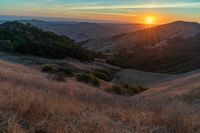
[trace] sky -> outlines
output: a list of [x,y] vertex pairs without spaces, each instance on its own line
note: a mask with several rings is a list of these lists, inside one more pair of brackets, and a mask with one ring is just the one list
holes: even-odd
[[181,20],[184,21],[191,21],[200,22],[200,0],[0,0],[0,15],[9,16],[23,16],[40,17],[59,18],[66,19],[68,18],[84,20],[95,20],[105,22],[113,22],[140,23],[144,23],[146,18],[149,16],[153,16],[157,24]]

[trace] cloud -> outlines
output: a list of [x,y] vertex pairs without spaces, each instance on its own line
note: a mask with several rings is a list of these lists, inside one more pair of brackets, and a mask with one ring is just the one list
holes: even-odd
[[97,9],[95,10],[102,9],[136,9],[153,8],[200,8],[200,2],[195,2],[193,3],[181,3],[165,4],[151,4],[135,5],[107,5],[109,6],[103,5],[105,6],[99,5],[89,5],[91,4],[85,5],[87,4],[81,5],[75,5],[77,6],[71,5],[66,5],[64,6],[66,10],[92,10]]

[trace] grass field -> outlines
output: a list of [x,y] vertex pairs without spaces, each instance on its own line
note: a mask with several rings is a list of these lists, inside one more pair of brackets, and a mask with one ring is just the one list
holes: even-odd
[[[78,132],[83,132],[92,133],[96,132],[103,133],[101,132],[120,133],[145,133],[149,132],[176,133],[189,133],[198,132],[197,119],[199,115],[195,114],[193,109],[183,101],[174,99],[167,102],[164,97],[158,101],[152,100],[146,103],[145,95],[140,95],[133,97],[122,97],[109,94],[99,89],[83,83],[80,83],[70,78],[65,82],[59,82],[48,79],[46,74],[40,72],[22,65],[9,63],[4,61],[0,61],[0,132],[17,133],[55,133]],[[193,117],[189,114],[194,113]],[[153,99],[151,95],[150,99]]]

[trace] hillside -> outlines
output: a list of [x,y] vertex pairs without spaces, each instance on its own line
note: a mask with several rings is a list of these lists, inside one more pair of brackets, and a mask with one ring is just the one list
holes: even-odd
[[[193,93],[181,87],[181,82],[190,82],[191,81],[186,78],[182,81],[181,80],[177,86],[172,85],[169,89],[161,90],[162,94],[162,99],[156,100],[154,94],[157,90],[156,88],[148,91],[140,95],[132,97],[122,97],[106,93],[100,89],[84,83],[80,83],[74,80],[69,78],[64,82],[53,81],[47,78],[46,74],[42,73],[35,69],[18,64],[14,64],[2,61],[0,61],[0,97],[1,95],[0,109],[1,125],[0,132],[15,132],[19,133],[24,132],[57,132],[61,133],[68,132],[113,132],[118,133],[125,132],[130,133],[134,132],[145,133],[149,131],[162,132],[191,133],[198,133],[199,129],[198,121],[199,115],[196,111],[198,108],[189,102],[181,100],[185,95],[186,93],[180,93],[176,92],[179,99],[175,98],[166,104],[165,100],[169,96],[164,94],[169,90],[176,90],[179,85],[188,95]],[[152,102],[144,100],[147,98],[142,95],[151,95],[150,99],[155,98]],[[194,90],[199,91],[195,83],[190,90]],[[194,76],[196,84],[198,79]]]
[[[157,101],[159,104],[159,101],[165,100],[170,103],[170,101],[176,100],[180,102],[184,102],[189,105],[188,106],[192,107],[189,109],[191,110],[195,113],[197,113],[197,116],[200,116],[200,111],[199,113],[200,106],[199,101],[200,103],[200,83],[199,85],[200,77],[200,70],[199,69],[186,73],[178,75],[175,77],[165,81],[165,82],[152,86],[152,88],[146,91],[142,94],[140,96],[144,98],[144,102],[148,102]],[[197,117],[197,121],[199,118],[200,117]]]
[[28,23],[29,23],[42,29],[46,31],[50,31],[55,33],[59,35],[64,35],[69,37],[77,42],[84,41],[93,38],[103,37],[130,32],[136,31],[139,30],[143,29],[147,26],[140,24],[124,24],[106,23],[95,23],[83,22],[79,22],[71,21],[73,22],[63,21],[50,21],[32,20],[22,20],[19,22]]
[[96,51],[104,52],[108,51],[112,53],[115,53],[111,60],[110,58],[108,62],[127,68],[131,68],[138,69],[144,71],[163,73],[180,73],[189,71],[200,67],[200,57],[199,59],[200,53],[200,24],[196,23],[188,22],[183,22],[179,21],[168,24],[159,26],[144,30],[112,37],[113,38],[101,38],[92,40],[88,42],[84,45],[88,49]]
[[82,60],[93,60],[94,53],[90,51],[80,47],[77,45],[70,39],[68,37],[60,36],[50,32],[45,32],[29,24],[26,25],[18,22],[7,22],[0,25],[0,50],[4,51],[13,52],[32,55],[43,56],[51,58],[62,58],[71,57],[76,58]]
[[176,76],[177,75],[164,74],[154,73],[146,72],[130,69],[123,69],[115,73],[114,77],[112,81],[113,83],[124,84],[141,86],[141,85],[144,86],[148,87],[153,85],[158,84],[162,82],[164,82],[168,79],[170,79]]
[[89,49],[94,51],[105,52],[109,50],[109,51],[116,52],[123,50],[134,50],[138,45],[141,47],[154,47],[158,46],[167,45],[168,41],[172,39],[187,39],[196,35],[200,33],[200,23],[190,22],[177,21],[171,23],[153,27],[138,31],[130,33],[123,34],[111,37],[104,37],[90,40],[83,46]]
[[175,76],[172,78],[162,83],[157,84],[153,86],[152,85],[152,89],[148,90],[141,95],[145,95],[145,97],[150,99],[154,98],[155,99],[159,97],[160,98],[165,97],[169,99],[171,98],[178,97],[180,96],[185,98],[185,100],[192,100],[189,102],[191,102],[196,104],[195,106],[200,109],[200,105],[198,104],[200,93],[200,88],[199,90],[200,84],[199,85],[200,75],[200,70],[198,69],[193,71],[192,71],[182,74]]

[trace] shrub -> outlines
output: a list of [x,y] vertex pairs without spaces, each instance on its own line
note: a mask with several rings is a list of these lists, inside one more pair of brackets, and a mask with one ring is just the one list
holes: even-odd
[[96,70],[93,72],[92,73],[94,76],[100,79],[107,81],[111,81],[112,79],[112,75],[110,71],[108,70],[103,69],[99,69],[97,70]]
[[107,74],[100,72],[93,72],[92,74],[96,77],[103,80],[107,81],[111,80],[110,79]]
[[125,93],[125,89],[122,87],[117,85],[113,85],[112,87],[107,89],[107,92],[114,93],[120,95],[124,95]]
[[78,74],[76,75],[76,79],[81,82],[83,82],[90,83],[95,86],[99,86],[100,84],[100,83],[99,79],[98,79],[92,75],[87,73],[81,73],[83,74]]
[[130,86],[127,84],[123,85],[114,85],[110,88],[109,88],[105,91],[112,93],[114,93],[120,95],[125,95],[132,96],[136,94],[140,93],[146,90],[147,90],[147,88],[140,86],[135,86],[137,87]]
[[111,75],[112,73],[110,70],[106,69],[97,69],[94,71],[99,72],[101,72],[107,74],[107,75]]
[[73,73],[71,69],[67,68],[59,68],[59,70],[57,71],[65,73],[66,76],[73,76]]
[[55,74],[58,73],[64,73],[66,77],[67,76],[73,76],[73,73],[71,69],[63,67],[61,67],[55,64],[46,64],[42,66],[42,72],[51,73]]
[[56,73],[59,69],[59,67],[57,65],[53,64],[46,64],[42,66],[42,72],[51,73]]

